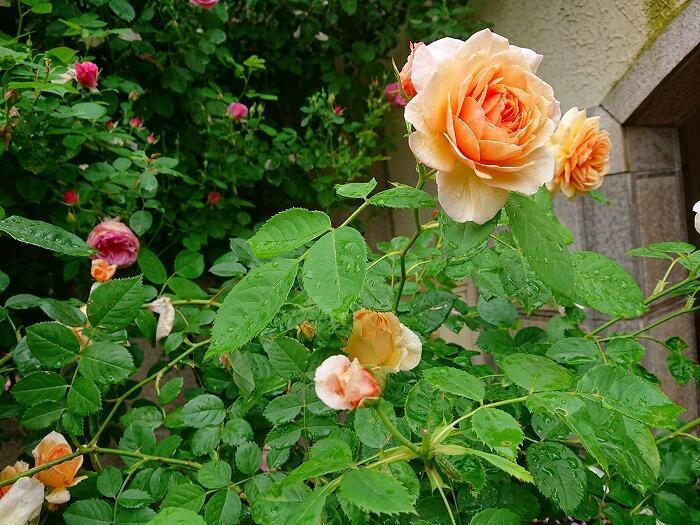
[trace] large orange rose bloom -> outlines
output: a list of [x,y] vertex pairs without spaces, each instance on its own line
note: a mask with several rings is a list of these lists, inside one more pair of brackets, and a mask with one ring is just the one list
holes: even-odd
[[457,222],[473,221],[481,224],[495,216],[507,200],[509,190],[532,195],[553,177],[554,161],[546,145],[560,116],[559,103],[555,100],[552,88],[535,74],[542,57],[531,50],[510,46],[508,40],[485,29],[465,41],[447,38],[414,49],[411,67],[411,83],[418,94],[406,105],[405,118],[416,129],[409,137],[409,145],[418,160],[437,171],[439,201],[447,214]]
[[[36,478],[45,485],[54,490],[45,498],[49,503],[58,504],[66,503],[71,498],[67,488],[75,485],[86,477],[75,477],[83,462],[82,455],[58,464],[36,474]],[[53,431],[43,438],[32,452],[37,467],[71,454],[72,449],[62,434]]]
[[547,185],[552,193],[560,191],[570,198],[586,193],[601,186],[609,167],[609,158],[611,147],[611,142],[608,132],[599,129],[599,117],[586,117],[585,109],[580,111],[576,106],[567,111],[561,120],[559,126],[549,141],[549,145],[556,162],[554,180]]

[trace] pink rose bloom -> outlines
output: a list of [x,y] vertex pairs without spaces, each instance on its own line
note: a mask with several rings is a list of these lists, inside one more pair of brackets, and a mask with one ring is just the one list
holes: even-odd
[[328,406],[336,410],[352,410],[362,406],[366,401],[379,398],[381,394],[381,388],[376,378],[355,359],[351,362],[346,355],[335,355],[326,359],[315,371],[315,391],[319,399]]
[[86,243],[100,253],[92,257],[102,259],[111,265],[115,265],[118,267],[126,267],[132,265],[136,260],[140,246],[139,240],[130,228],[121,222],[115,219],[107,219],[96,226],[89,234]]
[[87,88],[94,89],[97,87],[97,79],[99,71],[98,67],[95,63],[88,61],[80,63],[79,62],[75,64],[75,76],[78,83],[82,86]]
[[136,128],[140,128],[142,124],[142,121],[140,117],[134,117],[130,119],[130,123],[131,127]]
[[399,94],[399,89],[398,82],[388,84],[385,88],[385,97],[389,104],[395,107],[401,107],[406,106],[407,102],[405,98]]
[[229,116],[235,120],[240,120],[244,118],[248,115],[248,110],[247,106],[239,102],[233,102],[228,106],[227,111]]
[[214,8],[217,4],[219,0],[190,0],[190,3],[195,6],[205,9],[210,9]]
[[338,116],[339,116],[343,115],[344,111],[344,109],[341,105],[337,104],[336,104],[333,109],[333,113]]

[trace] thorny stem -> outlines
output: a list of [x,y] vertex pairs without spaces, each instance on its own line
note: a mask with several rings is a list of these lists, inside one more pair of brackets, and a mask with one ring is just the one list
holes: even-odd
[[116,399],[115,403],[107,417],[103,422],[94,436],[91,440],[88,446],[94,446],[103,432],[104,432],[117,411],[122,402],[126,399],[133,393],[141,388],[145,385],[154,380],[175,366],[186,357],[193,353],[196,349],[209,343],[210,339],[205,340],[194,344],[160,370],[154,373],[142,380]]
[[176,306],[177,305],[185,305],[189,304],[196,305],[204,305],[208,306],[221,307],[221,303],[214,301],[210,299],[188,299],[186,300],[180,300],[172,301],[172,305]]
[[341,224],[340,224],[339,228],[347,225],[359,215],[366,207],[370,205],[370,202],[366,199],[345,221]]

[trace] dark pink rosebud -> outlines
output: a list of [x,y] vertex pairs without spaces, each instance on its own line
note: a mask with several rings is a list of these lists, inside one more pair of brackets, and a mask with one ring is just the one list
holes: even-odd
[[195,6],[205,9],[212,9],[217,5],[218,1],[219,0],[190,0],[190,3]]
[[233,102],[227,107],[227,112],[230,117],[235,120],[240,120],[244,118],[248,115],[248,110],[247,106],[239,102]]
[[111,120],[105,124],[105,125],[108,130],[111,131],[115,128],[115,125],[113,121]]
[[407,102],[405,98],[400,95],[398,82],[388,84],[385,88],[385,97],[389,104],[395,107],[402,107],[406,106]]
[[84,62],[79,62],[75,64],[75,76],[78,83],[82,86],[91,89],[97,88],[97,79],[99,71],[98,67],[95,63],[88,61]]
[[76,205],[79,201],[79,197],[76,191],[72,189],[65,192],[64,191],[63,198],[66,205],[72,206]]
[[142,125],[142,121],[140,117],[134,117],[130,119],[130,126],[134,128],[140,128]]
[[341,105],[337,104],[336,104],[333,109],[333,113],[338,116],[339,116],[343,115],[344,111],[344,109]]
[[147,136],[146,140],[148,144],[152,144],[156,142],[157,141],[157,137],[153,134],[152,133]]
[[140,245],[138,238],[130,228],[118,220],[114,219],[106,219],[95,227],[88,236],[87,240],[87,244],[99,252],[91,258],[95,259],[99,258],[118,267],[124,267],[132,265],[136,260],[139,251]]
[[213,207],[214,207],[219,203],[222,198],[222,195],[217,191],[212,191],[208,193],[207,198],[207,202]]

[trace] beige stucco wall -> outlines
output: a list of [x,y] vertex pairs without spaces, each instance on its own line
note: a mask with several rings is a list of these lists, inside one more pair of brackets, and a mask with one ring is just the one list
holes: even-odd
[[474,0],[478,18],[492,24],[493,30],[507,37],[512,44],[533,49],[545,57],[537,73],[551,84],[564,110],[576,105],[582,108],[597,106],[635,60],[640,53],[686,4],[686,0]]

